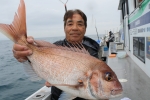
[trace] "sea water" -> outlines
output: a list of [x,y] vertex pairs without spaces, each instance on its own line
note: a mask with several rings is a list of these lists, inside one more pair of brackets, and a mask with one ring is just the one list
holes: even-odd
[[[28,76],[27,76],[25,71],[23,67],[23,64],[17,61],[13,56],[12,50],[13,44],[13,42],[9,40],[0,40],[0,100],[23,100],[39,89],[44,86],[45,81],[43,80],[34,82],[30,80]],[[49,38],[42,38],[39,40],[43,40],[48,41],[52,43],[56,41],[64,39],[64,37],[51,37]],[[97,40],[97,36],[95,35],[91,36],[88,36],[95,40]]]

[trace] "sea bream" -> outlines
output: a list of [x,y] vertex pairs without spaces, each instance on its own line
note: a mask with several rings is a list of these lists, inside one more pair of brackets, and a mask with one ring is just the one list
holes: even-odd
[[71,47],[63,47],[52,44],[39,41],[38,44],[44,45],[39,47],[35,44],[30,44],[26,41],[27,37],[26,24],[26,20],[25,5],[24,0],[20,0],[20,4],[18,8],[18,10],[14,17],[13,23],[9,25],[7,24],[0,24],[0,28],[1,32],[9,38],[15,43],[28,46],[33,52],[32,56],[28,56],[28,58],[30,62],[31,68],[38,76],[47,81],[53,86],[55,86],[67,93],[75,97],[79,97],[87,99],[106,99],[113,98],[119,96],[122,92],[123,91],[121,83],[118,80],[116,75],[110,67],[104,62],[94,57],[90,56],[88,52],[86,51],[82,45],[78,43],[72,45],[76,45],[74,47],[70,46]]

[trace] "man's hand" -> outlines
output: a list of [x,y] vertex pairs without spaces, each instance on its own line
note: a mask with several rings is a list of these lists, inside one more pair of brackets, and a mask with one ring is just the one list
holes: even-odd
[[[32,54],[32,50],[30,49],[26,46],[21,45],[17,44],[14,44],[13,47],[13,51],[12,49],[14,57],[20,62],[23,62],[29,59],[26,57],[29,56]],[[28,43],[33,44],[34,42],[34,41],[33,37],[27,37],[27,41]]]
[[50,83],[46,81],[45,84],[47,87],[51,87],[51,84]]

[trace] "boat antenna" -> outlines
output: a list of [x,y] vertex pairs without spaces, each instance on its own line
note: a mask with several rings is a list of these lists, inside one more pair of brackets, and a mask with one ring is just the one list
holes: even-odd
[[68,0],[66,2],[66,3],[65,3],[60,0],[59,1],[63,3],[65,7],[65,11],[67,12],[67,8],[66,4],[67,4]]
[[100,41],[97,29],[96,24],[96,18],[95,20],[95,27],[98,39],[98,41]]

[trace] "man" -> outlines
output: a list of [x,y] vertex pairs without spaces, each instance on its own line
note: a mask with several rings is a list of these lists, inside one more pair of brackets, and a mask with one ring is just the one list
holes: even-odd
[[110,42],[114,42],[115,38],[114,35],[110,30],[109,35],[108,41],[106,41],[107,46],[109,49],[109,46]]
[[[77,10],[69,10],[65,13],[64,18],[64,29],[66,37],[64,40],[55,42],[54,44],[60,45],[63,46],[70,46],[72,42],[73,43],[81,43],[90,54],[90,55],[95,57],[98,58],[98,53],[99,45],[93,40],[89,38],[84,36],[86,31],[87,23],[87,18],[85,14],[80,10],[76,9]],[[32,53],[33,52],[26,47],[27,46],[23,46],[16,44],[14,44],[13,48],[14,56],[19,62],[23,62],[23,61],[27,60],[27,56],[31,55]],[[52,86],[51,95],[51,100],[56,100],[60,99],[62,92],[61,90],[57,88]],[[29,43],[33,43],[34,41],[32,37],[28,37],[27,40]],[[85,100],[81,98],[80,98],[76,98],[73,100]],[[47,81],[46,84],[47,86],[51,86],[50,85]]]

